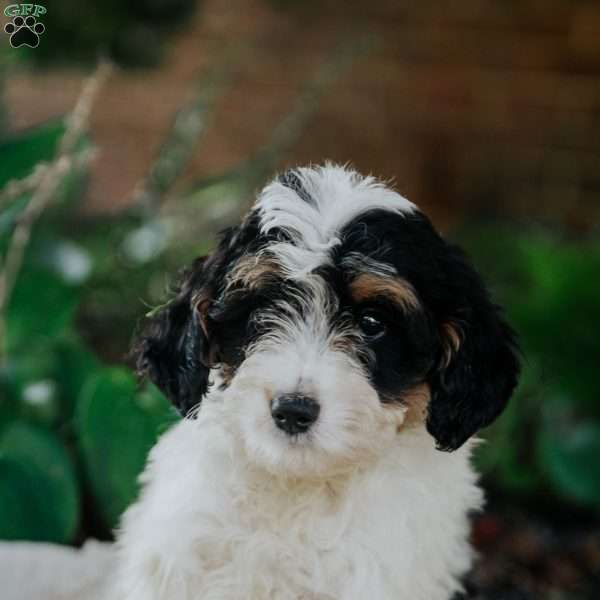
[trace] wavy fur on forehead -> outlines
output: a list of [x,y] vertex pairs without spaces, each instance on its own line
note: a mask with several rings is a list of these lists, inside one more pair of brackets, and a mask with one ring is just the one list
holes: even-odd
[[265,187],[255,205],[260,216],[260,230],[266,235],[274,230],[283,231],[291,241],[276,243],[268,247],[269,253],[277,255],[289,277],[301,277],[318,266],[328,262],[329,250],[341,242],[338,235],[341,229],[361,214],[371,210],[385,210],[397,214],[411,214],[416,210],[416,206],[399,194],[371,176],[364,176],[348,167],[327,163],[322,166],[302,167],[286,172]]

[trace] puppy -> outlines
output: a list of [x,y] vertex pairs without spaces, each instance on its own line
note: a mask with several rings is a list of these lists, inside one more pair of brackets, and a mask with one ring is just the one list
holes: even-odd
[[225,232],[214,254],[197,260],[185,275],[175,296],[150,322],[137,347],[139,370],[162,390],[186,418],[164,435],[149,456],[140,500],[127,511],[122,521],[114,598],[126,600],[448,600],[461,589],[460,580],[471,566],[468,513],[481,507],[483,497],[470,464],[471,436],[499,416],[516,384],[519,369],[514,336],[462,250],[444,241],[417,207],[384,184],[343,167],[328,165],[287,171],[265,187],[242,224]]

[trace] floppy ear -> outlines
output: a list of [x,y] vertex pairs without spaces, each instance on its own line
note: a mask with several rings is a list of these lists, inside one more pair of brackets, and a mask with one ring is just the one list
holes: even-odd
[[149,324],[140,336],[134,348],[138,373],[144,377],[148,377],[170,400],[179,411],[184,416],[199,403],[207,391],[210,366],[210,343],[202,321],[201,302],[198,291],[206,289],[206,256],[195,261],[192,268],[184,274],[175,297],[151,317]]
[[480,429],[488,425],[501,413],[516,385],[520,369],[515,334],[503,318],[499,307],[493,304],[483,282],[462,251],[454,246],[446,245],[442,264],[446,285],[448,307],[442,317],[441,330],[442,344],[445,350],[439,365],[430,382],[432,394],[428,412],[427,428],[436,441],[438,449],[451,451],[460,447],[466,440]]

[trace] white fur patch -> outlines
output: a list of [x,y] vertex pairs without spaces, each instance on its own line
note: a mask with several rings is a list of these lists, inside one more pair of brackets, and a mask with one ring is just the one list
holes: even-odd
[[326,164],[325,166],[299,168],[294,171],[313,202],[309,203],[299,197],[297,192],[276,180],[267,185],[260,195],[256,204],[261,216],[261,232],[266,233],[277,228],[282,230],[293,239],[293,243],[280,242],[269,247],[269,253],[277,255],[289,277],[300,278],[318,266],[327,262],[329,250],[341,242],[338,236],[341,229],[361,214],[369,210],[380,209],[399,214],[411,213],[417,208],[414,204],[371,176],[365,177],[355,171],[345,167]]
[[281,477],[257,467],[238,432],[246,417],[243,397],[224,398],[213,392],[195,421],[183,421],[166,434],[154,449],[143,479],[145,487],[141,500],[125,514],[120,539],[121,550],[115,590],[106,597],[114,600],[366,600],[448,600],[460,587],[459,578],[470,566],[472,554],[468,541],[468,511],[480,507],[482,497],[469,464],[469,444],[453,453],[438,453],[423,428],[410,429],[384,444],[388,449],[375,461],[365,455],[343,473],[325,478]]

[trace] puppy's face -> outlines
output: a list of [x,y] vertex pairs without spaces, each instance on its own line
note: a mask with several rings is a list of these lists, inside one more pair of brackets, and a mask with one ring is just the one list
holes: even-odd
[[207,390],[211,369],[251,459],[271,469],[299,475],[328,474],[382,453],[406,427],[426,426],[440,449],[454,450],[499,414],[515,386],[518,370],[512,333],[491,302],[481,281],[460,250],[446,243],[414,205],[383,185],[342,168],[329,167],[289,171],[264,189],[252,211],[240,226],[227,232],[212,256],[198,260],[185,277],[178,295],[154,320],[139,344],[139,366],[171,399],[184,414],[199,404]]

